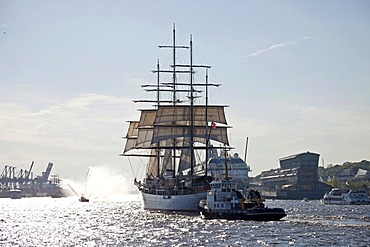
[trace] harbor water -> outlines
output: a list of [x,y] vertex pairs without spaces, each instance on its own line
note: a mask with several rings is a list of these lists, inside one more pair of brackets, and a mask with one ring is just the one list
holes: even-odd
[[356,206],[323,205],[318,201],[303,202],[299,201],[266,200],[266,206],[284,208],[288,216],[281,221],[271,222],[232,221],[222,220],[204,220],[196,213],[163,213],[142,210],[139,194],[126,196],[107,198],[90,198],[90,202],[85,203],[79,202],[77,197],[61,198],[24,198],[16,200],[8,199],[0,199],[1,212],[0,217],[0,246],[370,246],[370,205]]

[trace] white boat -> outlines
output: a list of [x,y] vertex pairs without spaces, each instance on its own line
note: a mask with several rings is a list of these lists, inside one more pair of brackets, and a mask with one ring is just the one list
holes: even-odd
[[[157,68],[153,72],[157,74],[157,84],[141,86],[147,91],[155,93],[155,100],[137,100],[133,102],[150,103],[154,104],[154,108],[146,109],[140,109],[140,119],[136,121],[130,121],[126,137],[126,143],[122,156],[148,157],[145,178],[139,182],[136,177],[134,182],[142,196],[144,209],[152,210],[195,211],[200,200],[206,198],[206,191],[210,188],[209,184],[212,178],[205,175],[196,174],[194,167],[198,164],[207,164],[209,159],[209,150],[212,143],[221,148],[229,148],[228,129],[224,109],[225,105],[208,105],[208,87],[220,85],[208,82],[208,72],[210,66],[193,64],[192,54],[193,44],[190,36],[190,46],[180,46],[175,43],[175,27],[173,33],[173,44],[168,46],[160,46],[160,48],[170,48],[172,52],[170,69],[161,69],[158,59]],[[190,51],[189,62],[184,64],[176,64],[176,55],[179,50]],[[196,71],[205,73],[205,82],[195,81],[194,75]],[[160,81],[164,76],[158,76],[170,72],[172,82]],[[180,78],[183,74],[187,76],[184,83]]]
[[239,153],[234,153],[233,155],[225,157],[222,149],[219,156],[217,149],[211,151],[211,155],[210,153],[211,158],[208,163],[207,169],[204,163],[196,166],[194,169],[196,174],[200,175],[204,175],[207,170],[207,175],[211,177],[216,178],[225,177],[225,161],[228,165],[228,172],[229,176],[235,180],[237,184],[237,189],[241,189],[244,190],[248,188],[249,184],[249,176],[250,168],[244,160],[240,158]]
[[346,189],[333,188],[330,192],[325,194],[322,200],[323,204],[334,204],[343,205],[350,204],[363,205],[370,204],[370,199],[369,199],[367,190],[363,189],[354,190]]

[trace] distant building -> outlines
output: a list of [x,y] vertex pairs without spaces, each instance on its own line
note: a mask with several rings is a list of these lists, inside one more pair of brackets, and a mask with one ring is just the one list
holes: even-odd
[[357,172],[358,168],[352,167],[345,169],[338,174],[339,175],[334,176],[336,181],[345,181],[352,180],[355,176]]
[[318,176],[318,172],[319,154],[309,152],[292,155],[279,159],[280,164],[280,168],[262,172],[260,178],[261,183],[264,189],[261,193],[266,197],[285,199],[300,199],[304,198],[315,199],[319,199],[323,197],[324,193],[330,190],[332,187],[319,181]]
[[355,176],[355,179],[360,180],[369,180],[370,178],[370,172],[366,170],[359,168]]
[[333,176],[332,180],[341,181],[347,182],[345,181],[360,180],[369,180],[370,178],[370,172],[364,169],[363,169],[356,167],[351,167],[349,168],[344,169],[337,175]]

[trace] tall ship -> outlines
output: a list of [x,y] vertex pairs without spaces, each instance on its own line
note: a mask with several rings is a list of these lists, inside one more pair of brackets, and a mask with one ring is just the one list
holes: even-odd
[[[208,103],[209,88],[221,86],[218,84],[208,82],[208,74],[211,66],[195,64],[193,60],[193,45],[191,35],[189,45],[176,45],[176,31],[173,27],[173,40],[171,45],[162,45],[158,48],[167,48],[172,51],[169,69],[162,69],[158,59],[156,69],[152,72],[156,74],[156,82],[152,85],[141,85],[146,91],[155,93],[155,99],[135,100],[136,103],[152,103],[152,109],[140,109],[140,118],[136,121],[129,121],[128,131],[125,137],[126,141],[122,156],[146,157],[147,161],[145,177],[139,181],[136,177],[134,182],[142,196],[144,209],[153,210],[186,211],[196,211],[199,201],[206,198],[206,194],[212,180],[207,171],[208,162],[210,158],[210,148],[226,150],[230,149],[228,137],[228,126],[225,115],[224,105],[214,105]],[[188,58],[186,62],[179,64],[177,56],[180,50],[186,52]],[[196,173],[194,168],[200,164],[205,164],[203,174]],[[199,80],[195,78],[195,74],[199,75],[202,71],[205,75]],[[169,80],[165,81],[165,75],[170,75]]]

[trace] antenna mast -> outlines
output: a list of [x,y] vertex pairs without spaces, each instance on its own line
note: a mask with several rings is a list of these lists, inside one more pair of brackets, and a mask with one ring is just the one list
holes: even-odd
[[244,158],[244,162],[247,163],[247,159],[246,161],[247,158],[247,154],[248,142],[249,137],[247,137],[246,142],[245,151]]

